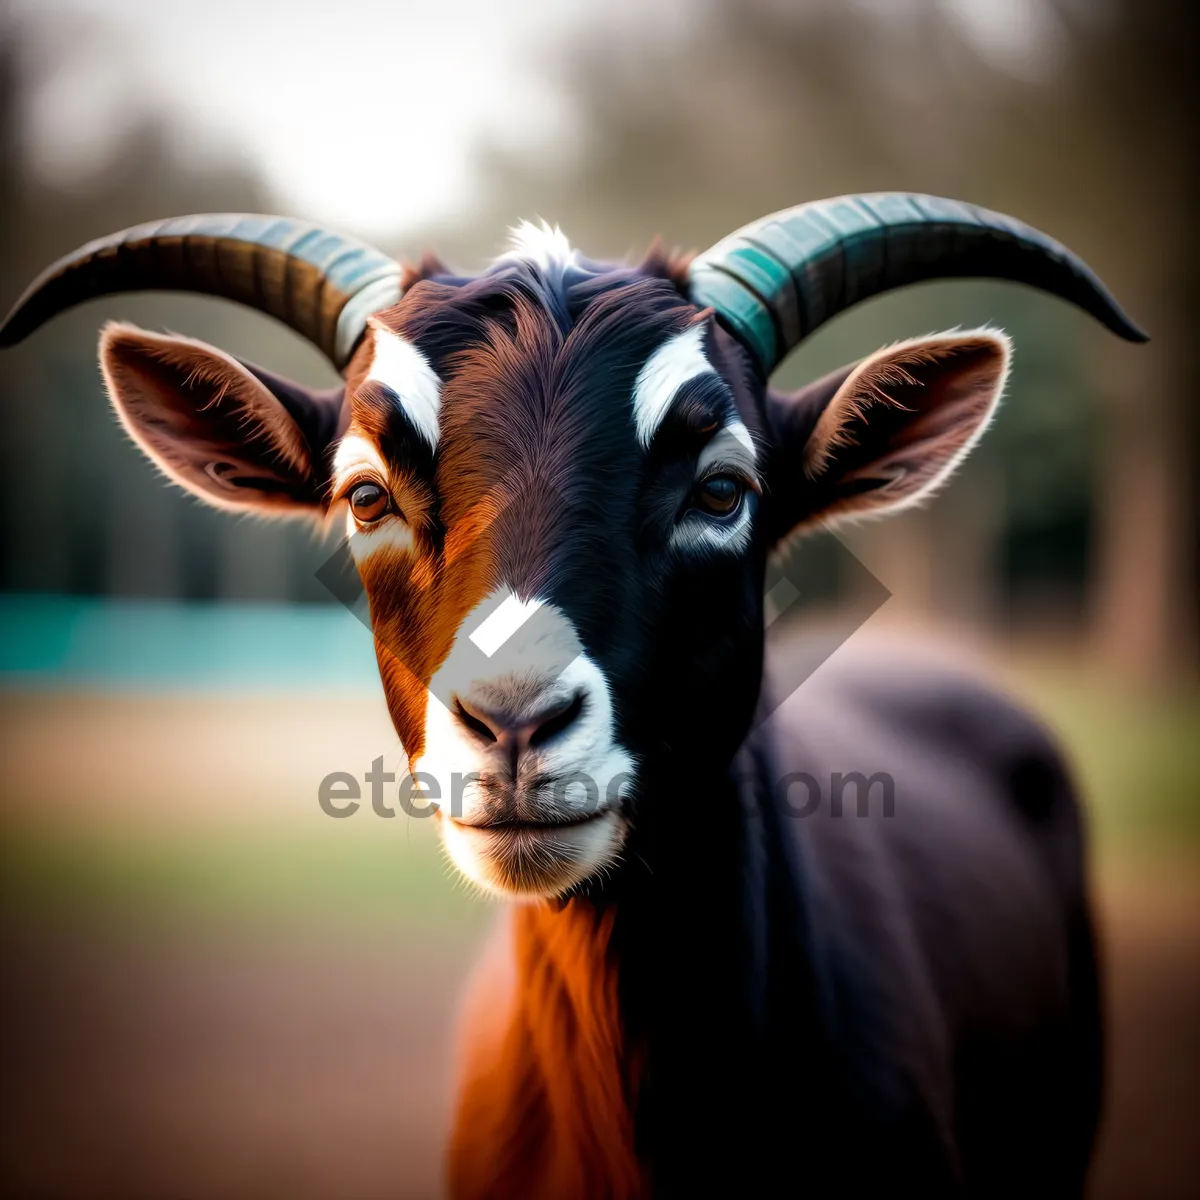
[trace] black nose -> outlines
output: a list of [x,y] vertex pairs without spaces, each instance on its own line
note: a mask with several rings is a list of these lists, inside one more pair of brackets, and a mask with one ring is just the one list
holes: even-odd
[[577,719],[583,710],[584,698],[582,692],[566,697],[560,695],[539,705],[525,706],[518,710],[483,704],[476,700],[468,701],[459,696],[454,696],[452,710],[459,723],[480,741],[500,747],[508,751],[514,763],[518,755],[525,750],[542,746],[566,731]]

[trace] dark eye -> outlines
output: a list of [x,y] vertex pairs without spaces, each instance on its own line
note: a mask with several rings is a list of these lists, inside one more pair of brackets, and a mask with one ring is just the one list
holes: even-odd
[[349,496],[350,509],[356,520],[362,523],[370,523],[378,520],[390,510],[390,499],[388,493],[378,484],[371,482],[363,482],[354,487]]
[[693,504],[703,511],[715,516],[727,516],[736,510],[740,504],[744,493],[744,484],[735,477],[727,474],[708,476],[696,485],[693,495]]

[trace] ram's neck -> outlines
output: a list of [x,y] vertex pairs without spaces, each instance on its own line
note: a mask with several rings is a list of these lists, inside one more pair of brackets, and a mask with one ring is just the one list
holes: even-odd
[[761,834],[727,778],[710,778],[654,796],[656,817],[641,822],[617,895],[598,902],[577,898],[558,908],[545,904],[517,907],[511,915],[502,997],[498,970],[477,994],[466,1086],[461,1096],[451,1154],[451,1183],[455,1196],[640,1196],[654,1185],[689,1186],[678,1164],[705,1161],[694,1154],[698,1132],[720,1117],[712,1152],[737,1139],[752,1110],[729,1099],[747,1094],[756,1068],[756,1003],[764,935],[754,896],[761,886],[754,846]]
[[450,1163],[451,1193],[457,1197],[633,1197],[647,1194],[647,1179],[634,1149],[634,1108],[643,1054],[627,1037],[622,1011],[620,968],[614,937],[617,908],[576,898],[558,910],[546,903],[517,907],[511,913],[507,962],[483,980],[474,1004],[492,1028],[489,1037],[472,1028],[466,1084],[460,1097]]

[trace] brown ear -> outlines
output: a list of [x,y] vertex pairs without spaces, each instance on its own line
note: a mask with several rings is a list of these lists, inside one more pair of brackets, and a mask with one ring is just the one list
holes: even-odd
[[920,502],[943,484],[985,430],[1002,393],[1009,366],[1010,342],[1002,333],[980,330],[915,339],[882,349],[852,368],[844,368],[790,396],[768,393],[768,417],[776,438],[771,470],[773,491],[772,534],[776,537],[814,522],[882,515]]
[[212,505],[234,510],[283,515],[291,513],[318,514],[324,510],[325,454],[339,423],[342,391],[315,392],[241,363],[216,348],[188,338],[153,334],[128,325],[114,324],[107,327],[100,340],[100,363],[112,402],[129,435],[168,477]]

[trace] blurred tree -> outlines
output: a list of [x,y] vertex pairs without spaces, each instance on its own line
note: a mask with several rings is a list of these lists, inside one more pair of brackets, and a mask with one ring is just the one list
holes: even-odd
[[[95,363],[96,328],[115,316],[155,328],[178,329],[301,378],[325,382],[333,374],[315,351],[266,317],[211,300],[160,295],[104,299],[63,315],[20,347],[0,357],[0,402],[4,405],[6,436],[1,443],[0,586],[15,590],[200,597],[329,599],[312,574],[322,557],[308,531],[284,525],[268,531],[208,509],[163,482],[141,455],[132,453],[109,410]],[[136,114],[106,163],[74,189],[50,185],[36,172],[21,144],[22,108],[33,85],[33,60],[83,39],[112,39],[106,24],[77,21],[44,37],[0,11],[0,294],[6,304],[48,263],[92,238],[146,220],[188,211],[271,211],[273,204],[251,171],[238,162],[194,161],[185,138],[153,114]]]
[[1090,237],[1107,249],[1113,283],[1155,338],[1145,353],[1132,358],[1105,346],[1092,365],[1105,402],[1105,438],[1099,490],[1101,540],[1094,610],[1097,651],[1113,666],[1134,677],[1194,671],[1200,640],[1200,613],[1195,607],[1200,569],[1200,424],[1196,411],[1197,352],[1193,335],[1200,289],[1200,242],[1194,212],[1198,171],[1193,6],[1185,0],[1109,0],[1099,15],[1076,0],[1053,0],[1056,14],[1071,43],[1071,63],[1053,92],[1055,121],[1029,96],[1016,96],[1022,147],[1046,190],[1078,204]]
[[[1156,338],[1150,349],[1131,351],[1058,302],[1002,285],[955,283],[912,289],[846,314],[818,333],[779,374],[788,387],[891,339],[954,325],[998,321],[1018,342],[1012,396],[982,448],[954,485],[954,501],[854,536],[859,549],[908,607],[941,615],[1020,619],[1066,602],[1076,624],[1090,611],[1099,651],[1128,676],[1155,675],[1193,661],[1200,616],[1186,607],[1195,582],[1198,459],[1190,323],[1196,310],[1195,145],[1185,0],[1044,0],[1013,7],[976,0],[712,0],[682,7],[665,1],[622,10],[543,64],[577,111],[576,134],[536,162],[481,146],[491,182],[472,221],[405,239],[404,251],[429,243],[468,267],[499,250],[500,230],[518,216],[553,216],[593,255],[636,255],[656,229],[672,244],[699,248],[764,212],[834,192],[903,188],[952,194],[1020,214],[1083,252]],[[166,488],[120,443],[97,384],[92,353],[96,324],[114,313],[186,331],[311,381],[330,377],[315,352],[264,318],[210,301],[158,297],[107,301],[65,316],[0,363],[0,396],[12,417],[3,446],[2,586],[202,595],[322,597],[310,567],[318,555],[303,532],[273,529],[270,554],[251,526],[208,513]],[[196,161],[179,132],[148,116],[126,134],[104,171],[73,192],[41,182],[22,155],[17,134],[29,70],[21,55],[32,39],[0,15],[0,289],[10,297],[46,262],[90,237],[152,216],[203,209],[276,207],[245,165]],[[107,36],[102,23],[61,30],[42,42]]]
[[[1195,544],[1195,426],[1188,394],[1192,368],[1186,322],[1194,311],[1193,124],[1183,93],[1188,84],[1183,0],[1050,0],[1018,10],[964,0],[783,4],[770,0],[712,0],[669,38],[650,15],[583,43],[548,66],[574,96],[583,129],[557,160],[531,164],[493,153],[490,231],[516,213],[552,213],[590,253],[629,254],[657,227],[673,242],[699,247],[763,213],[819,195],[898,188],[948,193],[1019,214],[1080,250],[1156,337],[1151,349],[1133,351],[1053,300],[995,285],[937,285],[877,302],[823,329],[779,374],[790,385],[892,338],[991,317],[1013,332],[1018,348],[1012,395],[992,437],[954,486],[956,501],[855,537],[902,604],[921,609],[957,600],[976,616],[1001,610],[989,573],[1031,599],[1053,591],[1076,598],[1076,625],[1088,588],[1096,638],[1107,662],[1129,676],[1156,675],[1194,661],[1196,621],[1185,609]],[[459,232],[460,250],[478,256],[496,248]],[[1003,487],[1003,517],[995,521],[996,487]]]

